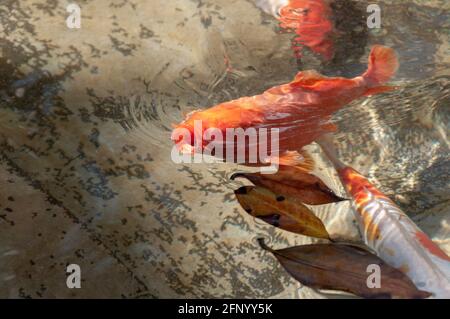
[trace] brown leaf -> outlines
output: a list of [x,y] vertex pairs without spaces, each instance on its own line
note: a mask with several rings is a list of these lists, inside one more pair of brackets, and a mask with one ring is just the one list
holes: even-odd
[[[334,244],[316,244],[292,247],[280,250],[273,250],[265,245],[263,239],[259,239],[262,248],[273,253],[281,264],[296,280],[309,287],[318,289],[337,290],[346,291],[365,298],[427,298],[432,294],[417,289],[411,280],[400,271],[390,266],[375,255],[363,249],[348,245]],[[367,270],[368,266],[373,264],[380,265],[380,288],[369,288],[367,284],[368,277],[373,273]]]
[[270,191],[261,187],[255,186],[243,186],[234,192],[239,202],[246,212],[255,217],[259,218],[276,227],[299,234],[315,237],[329,239],[329,236],[321,220],[315,216],[313,212],[306,206],[292,198],[283,196],[278,196]]
[[326,185],[321,179],[294,166],[280,166],[278,172],[274,174],[248,173],[237,173],[232,175],[231,179],[234,179],[238,177],[243,177],[251,181],[254,185],[266,188],[277,194],[294,197],[305,204],[312,205],[318,205],[332,203],[346,200],[338,196],[329,188]]

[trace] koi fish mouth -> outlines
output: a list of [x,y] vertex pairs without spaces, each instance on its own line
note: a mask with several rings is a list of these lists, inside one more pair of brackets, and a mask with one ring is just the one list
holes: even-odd
[[171,138],[177,149],[181,154],[189,155],[193,155],[195,153],[194,140],[191,133],[190,135],[189,133],[190,141],[186,141],[186,137],[187,137],[185,133],[188,131],[190,132],[189,128],[185,126],[181,125],[179,125],[173,128],[175,129],[172,131]]

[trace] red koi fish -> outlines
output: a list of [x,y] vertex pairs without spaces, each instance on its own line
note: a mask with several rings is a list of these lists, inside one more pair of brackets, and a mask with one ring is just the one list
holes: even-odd
[[[332,114],[354,100],[363,96],[390,90],[394,87],[381,86],[394,75],[398,67],[398,61],[395,53],[392,49],[378,45],[373,47],[370,53],[367,71],[361,75],[351,79],[339,77],[326,77],[314,71],[302,71],[298,73],[292,82],[273,87],[260,95],[249,97],[244,97],[217,105],[205,110],[199,110],[191,112],[184,121],[177,125],[172,133],[172,139],[177,145],[178,149],[186,150],[192,152],[202,150],[214,139],[210,137],[205,137],[205,131],[211,128],[217,129],[226,137],[226,129],[235,129],[240,128],[245,130],[249,128],[270,130],[274,128],[279,129],[279,139],[278,154],[282,155],[288,151],[296,151],[309,144],[325,133],[335,130],[335,126],[329,122]],[[222,145],[224,149],[229,141],[224,141]],[[258,147],[268,147],[265,145],[257,144]],[[195,124],[201,122],[201,127]]]
[[321,0],[256,0],[256,5],[279,20],[281,28],[297,34],[293,41],[293,49],[297,58],[301,58],[302,54],[302,48],[305,46],[311,49],[314,53],[318,54],[326,61],[332,60],[334,53],[334,46],[333,41],[334,27],[331,19],[332,11],[327,1]]
[[357,219],[366,244],[376,252],[378,256],[390,265],[400,270],[408,276],[419,289],[432,293],[434,298],[450,298],[450,257],[435,244],[396,204],[369,182],[366,178],[350,167],[346,166],[338,160],[328,136],[323,136],[318,142],[336,168],[339,176],[347,192],[353,198]]

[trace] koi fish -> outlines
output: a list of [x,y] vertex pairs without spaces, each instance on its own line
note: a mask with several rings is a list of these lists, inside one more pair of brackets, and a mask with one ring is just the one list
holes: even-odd
[[380,258],[390,265],[400,270],[412,280],[418,289],[433,293],[432,298],[450,298],[450,257],[435,244],[396,204],[373,185],[363,176],[355,170],[343,164],[337,157],[329,136],[324,136],[317,141],[335,167],[342,182],[347,192],[353,199],[357,219],[366,245],[375,251]]
[[[364,96],[392,90],[391,86],[383,86],[395,73],[398,67],[398,62],[394,50],[383,46],[376,45],[370,51],[367,71],[361,75],[351,79],[339,77],[326,77],[314,71],[302,71],[297,74],[292,82],[273,87],[259,95],[241,98],[219,104],[208,109],[194,111],[188,114],[186,119],[175,126],[171,137],[178,149],[188,153],[201,152],[214,138],[205,136],[205,132],[212,128],[217,129],[226,137],[226,129],[265,129],[269,131],[274,128],[279,130],[279,144],[276,153],[282,156],[287,152],[300,150],[304,146],[311,143],[324,133],[336,131],[334,124],[330,123],[331,115],[344,106],[356,99]],[[262,141],[258,141],[249,147],[267,148]],[[234,141],[222,141],[223,156],[226,152],[226,144]],[[201,127],[195,124],[201,122]]]
[[331,19],[332,11],[328,3],[323,0],[256,0],[256,5],[279,20],[280,27],[296,34],[292,47],[297,58],[301,58],[302,54],[302,48],[305,46],[311,49],[314,53],[318,54],[326,61],[332,60],[334,53],[334,46],[333,42],[334,26]]

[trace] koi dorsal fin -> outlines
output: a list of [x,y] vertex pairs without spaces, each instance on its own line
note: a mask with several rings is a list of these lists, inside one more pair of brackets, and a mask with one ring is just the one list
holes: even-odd
[[313,70],[309,70],[305,71],[302,71],[298,72],[294,79],[291,83],[299,86],[311,86],[322,80],[326,79],[327,77],[322,75],[319,73]]

